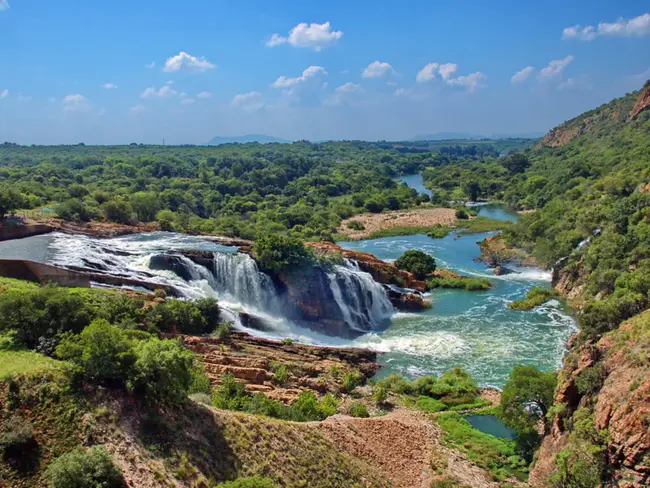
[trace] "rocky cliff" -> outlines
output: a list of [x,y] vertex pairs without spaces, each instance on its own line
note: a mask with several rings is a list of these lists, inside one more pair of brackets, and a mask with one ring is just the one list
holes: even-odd
[[622,324],[618,329],[605,335],[596,343],[581,343],[575,338],[567,355],[555,397],[555,412],[550,433],[544,440],[530,477],[532,486],[547,487],[551,477],[575,479],[580,475],[586,479],[605,480],[604,486],[615,486],[625,488],[640,488],[650,485],[650,312],[645,312]]

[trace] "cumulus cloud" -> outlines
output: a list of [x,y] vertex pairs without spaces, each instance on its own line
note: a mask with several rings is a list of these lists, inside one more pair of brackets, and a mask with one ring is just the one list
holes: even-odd
[[197,94],[197,98],[203,98],[201,99],[209,98],[213,95],[209,92],[207,91],[203,91]]
[[108,90],[113,89],[117,89],[118,87],[116,84],[112,83],[109,82],[102,85],[103,88]]
[[275,88],[289,88],[299,84],[318,77],[327,75],[327,71],[323,67],[319,66],[314,66],[312,65],[304,70],[301,76],[292,78],[293,77],[279,76],[271,86]]
[[324,105],[340,105],[347,102],[348,103],[355,101],[357,99],[357,95],[363,91],[360,85],[352,82],[348,82],[336,88],[333,94],[326,98],[323,102]]
[[423,83],[431,81],[435,79],[439,67],[439,63],[429,63],[421,69],[418,73],[415,80],[419,83]]
[[541,81],[549,80],[555,78],[560,75],[567,66],[573,61],[574,57],[573,55],[568,55],[563,59],[550,61],[548,65],[542,69],[540,71],[538,76]]
[[178,94],[178,92],[172,88],[170,84],[164,84],[160,89],[156,90],[156,88],[152,86],[145,89],[140,96],[145,99],[150,98],[166,98],[174,96]]
[[234,96],[231,102],[231,106],[244,110],[249,111],[255,111],[259,110],[264,107],[264,100],[262,94],[258,92],[248,92],[250,93],[238,94]]
[[329,21],[322,24],[314,23],[301,23],[292,28],[287,37],[275,33],[267,40],[266,44],[269,48],[284,44],[288,44],[293,47],[307,48],[311,48],[317,51],[334,44],[343,36],[343,31],[333,31]]
[[387,62],[374,61],[367,66],[363,71],[362,76],[366,78],[380,78],[392,74],[394,71],[393,67]]
[[193,72],[204,72],[214,68],[216,66],[203,57],[196,57],[182,51],[180,53],[167,59],[164,66],[163,71],[168,72],[188,71]]
[[62,101],[65,111],[85,112],[90,110],[90,105],[87,100],[83,95],[79,94],[71,94],[64,97]]
[[7,89],[5,89],[0,92],[0,99],[4,99],[8,97],[9,95],[9,90]]
[[426,83],[435,80],[439,76],[444,83],[451,86],[458,86],[466,88],[468,91],[473,92],[487,80],[487,76],[481,72],[477,72],[467,75],[455,77],[454,76],[458,69],[457,64],[451,63],[442,64],[436,63],[429,63],[420,70],[416,77],[416,82],[421,83]]
[[0,0],[0,11],[3,10],[9,9],[9,5],[8,0]]
[[515,73],[511,78],[511,83],[515,84],[522,83],[528,79],[532,75],[535,70],[534,66],[528,66]]
[[585,41],[591,41],[598,37],[612,36],[629,37],[638,37],[650,35],[650,13],[645,13],[637,17],[630,19],[620,18],[616,21],[611,23],[601,22],[596,26],[590,25],[586,26],[576,25],[567,27],[563,30],[562,37],[563,40],[570,40],[575,39]]

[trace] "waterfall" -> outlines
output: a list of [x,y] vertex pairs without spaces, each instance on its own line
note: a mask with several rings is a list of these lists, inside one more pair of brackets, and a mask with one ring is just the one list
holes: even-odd
[[382,286],[374,280],[370,274],[360,271],[357,262],[346,260],[345,265],[336,265],[333,272],[328,274],[330,288],[337,304],[340,309],[345,321],[351,328],[365,332],[387,325],[394,310]]

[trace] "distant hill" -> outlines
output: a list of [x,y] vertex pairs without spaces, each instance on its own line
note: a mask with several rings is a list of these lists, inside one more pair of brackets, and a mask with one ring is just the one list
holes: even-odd
[[266,135],[256,134],[252,134],[250,135],[223,137],[217,136],[210,140],[206,145],[217,145],[235,143],[239,143],[241,144],[255,142],[264,144],[269,143],[291,143],[292,141],[287,140]]
[[430,141],[453,140],[464,140],[481,139],[487,137],[485,136],[461,132],[437,132],[439,133],[428,134],[424,134],[418,135],[410,139],[410,141]]

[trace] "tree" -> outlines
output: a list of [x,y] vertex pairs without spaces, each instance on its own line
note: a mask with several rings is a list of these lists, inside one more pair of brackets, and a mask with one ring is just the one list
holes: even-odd
[[155,193],[137,192],[130,196],[130,202],[138,220],[142,222],[149,222],[154,220],[159,209],[159,202]]
[[76,198],[71,198],[56,206],[55,210],[59,218],[67,221],[80,222],[78,221],[86,222],[92,220],[92,213],[86,205],[80,200]]
[[91,381],[108,382],[118,381],[122,382],[126,380],[136,359],[132,344],[123,330],[111,325],[105,319],[96,319],[78,335],[67,335],[56,349],[57,354],[61,359],[68,360],[78,367],[84,376]]
[[87,449],[79,447],[55,459],[44,473],[50,488],[86,488],[90,487],[105,488],[121,488],[126,486],[120,469],[114,464],[110,455],[104,446],[97,445]]
[[129,203],[121,199],[115,199],[104,203],[101,207],[105,217],[109,221],[124,224],[130,224],[132,220],[133,209]]
[[417,279],[424,280],[425,278],[436,270],[436,266],[435,259],[431,256],[419,250],[408,250],[401,257],[396,260],[394,264],[399,268],[413,273]]
[[312,250],[305,247],[301,241],[295,238],[274,234],[257,239],[253,246],[253,253],[258,263],[263,270],[276,274],[280,273],[283,269],[290,266],[301,267],[312,265],[314,261],[314,255]]
[[501,398],[502,417],[506,424],[519,431],[535,428],[540,420],[546,422],[546,415],[553,404],[554,393],[557,382],[557,378],[555,372],[541,372],[533,366],[520,365],[514,367],[507,382],[504,386]]
[[467,181],[462,184],[462,188],[465,193],[470,201],[474,202],[478,199],[480,188],[479,182],[473,181]]
[[24,204],[24,199],[22,195],[17,191],[11,188],[5,187],[0,189],[0,218],[2,218],[8,213],[10,213],[23,206]]
[[531,164],[527,157],[521,153],[516,153],[502,158],[501,163],[503,167],[507,169],[510,173],[515,174],[524,172]]

